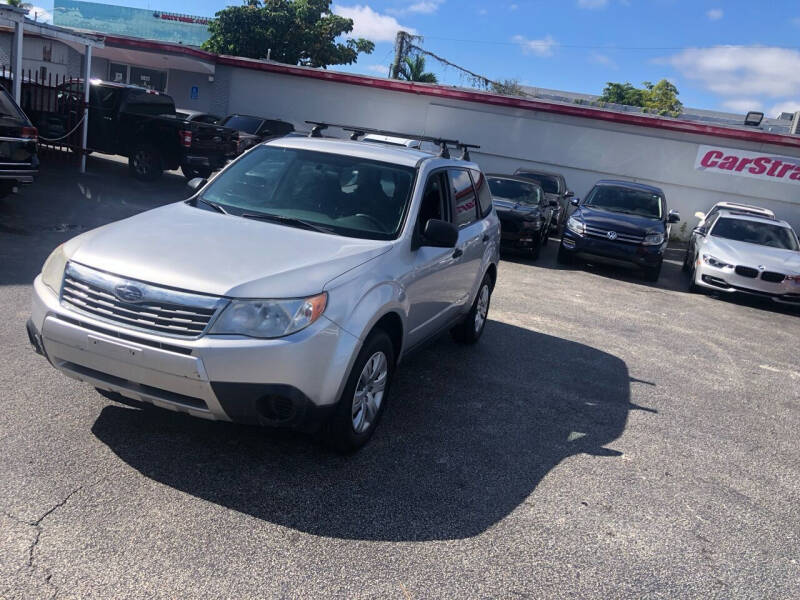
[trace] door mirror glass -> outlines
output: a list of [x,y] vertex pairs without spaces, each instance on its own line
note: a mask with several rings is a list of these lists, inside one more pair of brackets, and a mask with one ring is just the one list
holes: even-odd
[[668,222],[671,223],[675,223],[680,221],[680,215],[678,211],[674,210],[673,210],[669,212],[668,217]]
[[693,233],[701,236],[705,236],[706,232],[705,228],[701,227],[697,227],[693,229]]
[[423,245],[435,247],[452,248],[456,245],[458,238],[458,230],[455,225],[449,222],[436,219],[431,219],[426,222],[423,234]]
[[206,178],[197,177],[192,179],[187,182],[187,187],[193,191],[196,191],[203,187],[207,182]]

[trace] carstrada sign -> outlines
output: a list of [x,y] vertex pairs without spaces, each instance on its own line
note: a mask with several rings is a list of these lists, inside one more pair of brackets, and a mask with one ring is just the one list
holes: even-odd
[[718,174],[739,176],[768,181],[791,184],[800,184],[800,158],[761,153],[725,148],[701,145],[698,150],[694,169]]

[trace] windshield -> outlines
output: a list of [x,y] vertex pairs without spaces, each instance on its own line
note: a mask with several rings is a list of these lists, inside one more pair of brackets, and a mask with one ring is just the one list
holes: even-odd
[[583,204],[592,207],[613,212],[636,215],[661,220],[663,212],[663,201],[660,195],[649,192],[620,187],[602,185],[594,187]]
[[203,192],[202,199],[218,204],[228,212],[237,215],[252,213],[298,219],[330,230],[340,235],[370,239],[394,239],[400,231],[414,181],[416,169],[349,156],[337,155],[313,151],[258,145],[213,180]]
[[523,172],[518,175],[532,180],[539,184],[545,193],[559,194],[559,181],[557,177],[550,176],[533,173],[527,173]]
[[798,241],[792,229],[773,224],[739,219],[720,218],[712,229],[711,236],[776,248],[798,251]]
[[252,134],[256,134],[257,131],[263,120],[258,118],[238,115],[232,115],[225,118],[222,124],[226,127],[236,130]]
[[500,199],[507,200],[511,202],[529,205],[539,205],[539,195],[536,186],[531,184],[507,179],[497,178],[489,178],[489,186],[493,197]]

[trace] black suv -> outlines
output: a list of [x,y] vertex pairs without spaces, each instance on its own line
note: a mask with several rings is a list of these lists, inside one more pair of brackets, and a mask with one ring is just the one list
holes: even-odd
[[34,176],[38,173],[39,161],[37,153],[37,130],[9,93],[0,85],[0,197],[4,197],[13,191],[16,186],[33,182]]
[[559,234],[563,230],[566,219],[569,199],[574,196],[574,192],[568,189],[566,181],[563,175],[555,173],[551,173],[527,168],[520,168],[515,171],[515,175],[521,177],[531,180],[540,185],[544,192],[547,201],[557,201],[551,225],[551,230]]
[[642,184],[623,181],[603,180],[597,182],[583,202],[574,197],[570,202],[577,207],[567,221],[558,252],[558,263],[569,264],[575,255],[601,262],[619,263],[632,263],[642,268],[648,280],[657,281],[660,274],[664,252],[668,242],[671,224],[680,221],[680,216],[677,211],[668,211],[664,192],[659,188]]

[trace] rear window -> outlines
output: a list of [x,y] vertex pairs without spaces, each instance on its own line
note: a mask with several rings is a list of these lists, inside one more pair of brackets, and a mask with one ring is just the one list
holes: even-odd
[[521,172],[517,175],[529,179],[538,183],[545,193],[549,193],[556,194],[560,193],[559,188],[559,180],[557,177],[532,173]]
[[0,117],[13,118],[11,119],[27,121],[27,119],[8,93],[4,90],[0,89]]
[[491,211],[492,207],[492,193],[487,178],[481,171],[477,170],[471,169],[472,178],[476,189],[478,193],[478,197],[481,213],[483,217],[487,216]]
[[774,224],[722,217],[716,222],[711,231],[712,236],[743,242],[777,248],[798,251],[798,240],[791,229]]
[[134,91],[128,95],[125,107],[125,112],[150,115],[175,115],[175,110],[174,102],[171,97],[166,95],[150,93],[143,91]]
[[232,115],[225,118],[221,124],[226,127],[236,130],[252,134],[256,134],[257,131],[263,120],[253,117],[237,115]]

